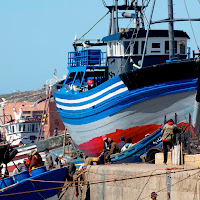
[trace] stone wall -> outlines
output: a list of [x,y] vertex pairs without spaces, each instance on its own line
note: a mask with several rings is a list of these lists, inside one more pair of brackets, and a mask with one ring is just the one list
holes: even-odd
[[[166,173],[170,167],[175,167],[173,166],[160,165],[146,164],[124,164],[118,165],[113,164],[109,165],[95,165],[87,167],[87,172],[85,175],[85,180],[89,181],[93,181],[102,180],[102,183],[90,184],[89,187],[84,186],[82,197],[78,199],[105,200],[126,200],[130,199],[135,200],[149,200],[151,192],[157,192],[159,200],[163,200],[167,199],[167,192]],[[200,196],[199,189],[200,185],[199,178],[200,169],[192,170],[187,168],[183,169],[189,171],[185,171],[179,166],[175,166],[181,168],[179,169],[171,169],[171,200],[188,200],[193,199],[200,200]],[[68,193],[62,199],[68,199],[67,197],[72,196]],[[177,172],[181,170],[183,172]],[[71,191],[75,191],[71,189]]]

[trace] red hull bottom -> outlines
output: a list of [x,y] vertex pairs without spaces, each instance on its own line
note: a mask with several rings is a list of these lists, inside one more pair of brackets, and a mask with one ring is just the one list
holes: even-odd
[[[150,125],[138,126],[134,127],[123,130],[119,129],[116,129],[116,131],[107,135],[108,138],[112,138],[114,142],[119,143],[120,141],[121,136],[124,136],[126,140],[127,139],[130,138],[132,139],[132,143],[136,143],[144,138],[146,134],[150,134],[154,132],[160,127],[163,125],[159,125],[153,124],[154,125]],[[94,157],[98,157],[102,151],[103,147],[103,141],[101,136],[99,137],[93,138],[93,139],[89,141],[82,144],[78,145],[78,148],[82,150],[87,156]]]

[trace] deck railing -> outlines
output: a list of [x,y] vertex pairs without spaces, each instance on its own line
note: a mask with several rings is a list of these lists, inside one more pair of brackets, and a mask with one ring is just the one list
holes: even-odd
[[68,55],[68,66],[72,67],[83,66],[100,66],[105,65],[105,57],[106,53],[105,52],[101,52],[101,50],[93,50],[89,49],[87,50],[77,51],[69,52]]

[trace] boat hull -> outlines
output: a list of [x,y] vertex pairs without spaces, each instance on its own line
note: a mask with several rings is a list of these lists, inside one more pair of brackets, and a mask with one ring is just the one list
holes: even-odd
[[116,143],[120,142],[120,137],[123,135],[126,139],[131,137],[133,144],[139,141],[145,137],[145,135],[153,133],[156,130],[163,125],[165,116],[168,118],[174,118],[174,112],[179,116],[179,122],[184,122],[188,121],[189,113],[193,115],[194,107],[194,101],[196,93],[194,90],[189,92],[181,93],[172,95],[168,95],[163,97],[153,99],[131,106],[113,115],[111,115],[101,120],[87,124],[81,125],[71,125],[64,122],[73,139],[76,144],[86,155],[91,156],[98,156],[102,150],[103,146],[103,141],[101,136],[105,134],[109,137],[113,139]]
[[[198,73],[199,64],[192,62],[187,63],[167,64],[163,66],[159,66],[133,72],[122,74],[111,79],[97,87],[89,91],[76,94],[68,92],[62,88],[59,92],[54,92],[54,96],[58,111],[75,144],[88,156],[98,156],[103,148],[103,141],[101,136],[106,134],[109,137],[113,139],[116,143],[120,142],[120,137],[131,138],[134,144],[144,138],[146,134],[151,134],[164,124],[164,118],[174,118],[175,112],[178,116],[178,122],[188,122],[189,114],[193,116],[196,101],[199,97],[198,92]],[[185,69],[190,65],[190,72]],[[175,69],[173,74],[169,71]],[[166,77],[160,77],[165,73]],[[180,76],[174,75],[177,72]],[[186,70],[185,72],[179,70]]]
[[129,148],[125,151],[115,154],[111,156],[111,160],[113,164],[129,163],[142,162],[141,156],[145,154],[146,154],[146,152],[153,147],[157,146],[161,146],[162,142],[161,133],[161,129],[159,129],[153,133],[142,140],[133,146]]
[[8,187],[10,188],[5,188],[5,190],[1,192],[0,193],[0,198],[3,200],[14,200],[12,199],[19,200],[25,200],[30,199],[34,200],[47,199],[53,197],[58,194],[61,184],[59,181],[63,181],[67,172],[67,168],[61,168],[57,169],[45,172],[36,176],[28,178],[31,180],[24,180],[20,182],[15,185]]

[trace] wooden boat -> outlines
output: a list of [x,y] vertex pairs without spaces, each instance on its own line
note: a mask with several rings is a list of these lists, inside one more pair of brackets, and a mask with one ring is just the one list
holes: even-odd
[[158,130],[151,134],[150,134],[137,143],[133,146],[122,152],[115,154],[111,155],[111,161],[113,164],[128,163],[142,162],[141,156],[147,152],[149,152],[147,151],[153,147],[160,146],[161,146],[162,141],[161,138],[161,129],[158,129]]

